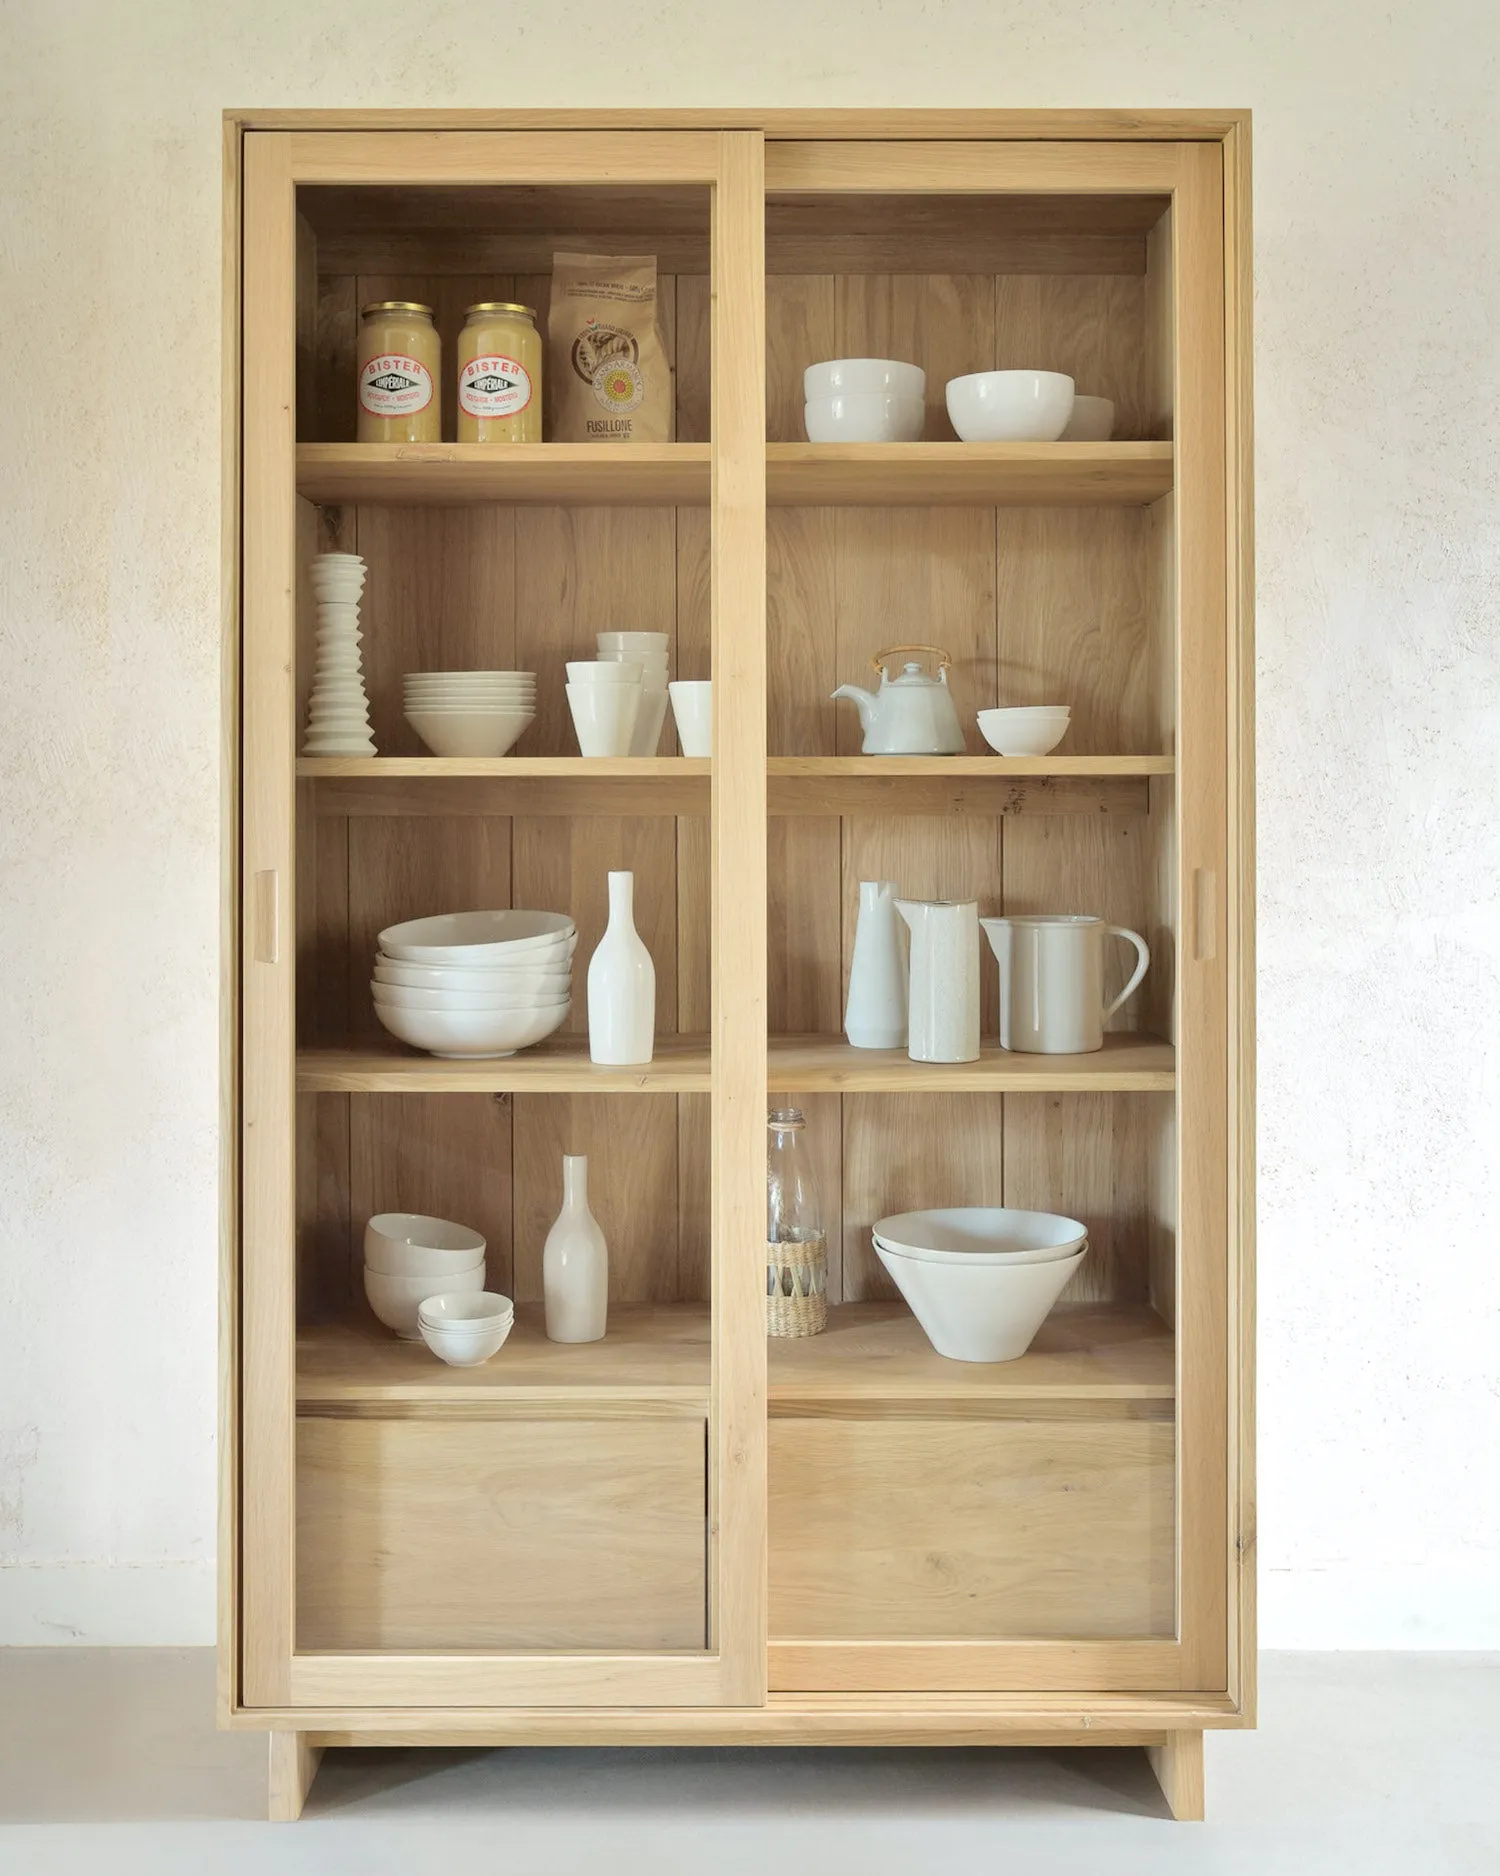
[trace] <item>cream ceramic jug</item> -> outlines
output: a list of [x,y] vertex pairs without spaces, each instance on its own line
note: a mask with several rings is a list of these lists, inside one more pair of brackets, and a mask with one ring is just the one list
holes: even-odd
[[[1096,1052],[1103,1047],[1103,1025],[1136,992],[1149,966],[1150,955],[1146,940],[1132,930],[1108,925],[1102,918],[1079,915],[1039,915],[983,919],[982,924],[1000,967],[1000,1041],[1003,1048],[1027,1053],[1070,1054]],[[1135,970],[1121,992],[1106,1007],[1103,986],[1105,936],[1122,937],[1137,949]]]
[[[870,664],[880,675],[879,689],[873,693],[853,684],[840,685],[832,694],[833,699],[846,698],[855,703],[864,733],[863,754],[955,755],[964,751],[964,737],[946,678],[951,661],[946,651],[928,645],[899,645],[877,653]],[[929,676],[918,661],[905,663],[898,677],[891,679],[886,665],[897,653],[928,653],[937,663],[938,676]]]
[[897,899],[895,907],[910,929],[908,1053],[913,1061],[956,1062],[977,1060],[980,1054],[979,928],[976,902],[907,901]]

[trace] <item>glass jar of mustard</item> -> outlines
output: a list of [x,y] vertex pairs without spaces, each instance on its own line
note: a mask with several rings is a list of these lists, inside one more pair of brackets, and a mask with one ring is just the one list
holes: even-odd
[[358,419],[357,434],[359,442],[436,442],[441,440],[441,416],[438,389],[441,378],[441,344],[430,307],[416,302],[380,301],[362,307],[357,388]]
[[534,325],[535,310],[515,303],[485,302],[469,306],[459,344],[457,433],[459,442],[538,443],[542,440],[542,341]]

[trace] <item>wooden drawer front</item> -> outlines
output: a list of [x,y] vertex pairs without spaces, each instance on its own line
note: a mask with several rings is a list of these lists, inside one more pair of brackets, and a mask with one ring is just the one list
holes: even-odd
[[705,1426],[699,1421],[456,1420],[303,1418],[298,1424],[297,1521],[298,1648],[305,1650],[699,1649],[705,1647]]
[[774,1419],[770,1426],[770,1627],[772,1638],[883,1641],[1169,1636],[1174,1626],[1174,1429],[1168,1419],[808,1419]]

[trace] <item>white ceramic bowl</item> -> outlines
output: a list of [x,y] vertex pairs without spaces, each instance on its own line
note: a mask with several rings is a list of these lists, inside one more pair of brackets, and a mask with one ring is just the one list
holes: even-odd
[[878,393],[842,393],[809,400],[803,409],[807,438],[813,443],[848,443],[913,442],[920,439],[925,421],[925,405],[922,398]]
[[376,1003],[376,1014],[383,1026],[400,1040],[443,1059],[486,1059],[509,1056],[554,1034],[566,1018],[570,1005],[566,1004],[525,1011],[501,1010],[417,1010]]
[[625,630],[605,630],[596,633],[596,644],[599,649],[630,649],[644,652],[659,651],[663,656],[668,652],[671,634],[664,632]]
[[404,709],[457,709],[510,712],[528,714],[535,710],[536,691],[487,690],[476,687],[450,690],[436,688],[425,690],[407,689],[403,697]]
[[454,758],[497,758],[508,753],[532,722],[534,713],[530,711],[451,710],[409,709],[405,712],[406,720],[422,741],[436,756]]
[[873,358],[844,358],[809,365],[804,372],[804,398],[810,403],[820,398],[844,394],[884,394],[924,400],[926,390],[926,373],[923,368],[896,360]]
[[472,991],[438,990],[391,985],[375,981],[370,986],[377,1009],[448,1011],[539,1012],[567,1008],[571,993],[565,988],[559,994],[494,991]]
[[477,1294],[484,1291],[485,1267],[481,1263],[468,1270],[437,1276],[401,1276],[382,1273],[365,1266],[363,1287],[376,1318],[404,1340],[419,1340],[418,1308],[427,1297],[439,1294]]
[[938,1260],[912,1256],[876,1242],[876,1252],[939,1355],[959,1361],[993,1363],[1015,1360],[1024,1355],[1046,1317],[1086,1255],[1086,1244],[1070,1255],[1044,1262],[1019,1264],[961,1258]]
[[566,665],[567,681],[572,684],[604,683],[613,685],[628,684],[634,685],[640,682],[641,665],[635,661],[606,658],[590,661],[569,661]]
[[418,1325],[420,1334],[431,1351],[448,1364],[458,1366],[478,1365],[492,1357],[506,1341],[514,1323],[514,1307],[510,1300],[496,1293],[482,1292],[476,1295],[442,1294],[424,1301],[419,1312]]
[[427,1278],[455,1271],[466,1271],[484,1263],[486,1242],[482,1235],[461,1224],[428,1215],[390,1213],[376,1215],[367,1221],[364,1238],[365,1267],[382,1274]]
[[982,736],[991,748],[1004,757],[1045,756],[1060,744],[1070,725],[1069,713],[1040,713],[1028,710],[999,708],[978,712],[977,720]]
[[1113,433],[1115,408],[1113,401],[1100,397],[1075,395],[1072,411],[1061,441],[1108,441]]
[[973,1207],[961,1206],[912,1211],[875,1220],[873,1231],[890,1249],[908,1254],[933,1256],[971,1263],[1037,1251],[1074,1251],[1086,1241],[1087,1229],[1079,1220],[1060,1215],[1008,1207]]
[[1060,438],[1070,418],[1074,396],[1074,379],[1063,374],[1028,370],[1006,370],[971,374],[950,380],[946,387],[947,408],[954,428],[961,440],[975,442],[1012,441],[1054,441]]
[[[976,1254],[965,1260],[976,1264],[986,1262],[1008,1266],[1053,1262],[1063,1258],[1076,1256],[1079,1244],[1062,1247],[1001,1253]],[[935,1262],[954,1261],[955,1254],[935,1251],[918,1252],[890,1246],[875,1232],[873,1236],[877,1248],[889,1251],[895,1256],[908,1258],[918,1262]]]
[[514,967],[425,966],[387,960],[378,954],[374,967],[374,980],[379,984],[429,990],[447,990],[462,995],[511,994],[531,996],[549,1000],[566,993],[571,982],[571,962],[564,962],[552,967],[518,965]]
[[448,913],[405,921],[379,932],[378,946],[388,959],[433,965],[475,966],[519,963],[552,965],[562,960],[544,954],[565,949],[569,957],[576,942],[576,927],[570,915],[549,911],[515,908]]
[[466,1293],[432,1296],[421,1305],[419,1315],[440,1330],[486,1325],[514,1319],[514,1300],[498,1293],[485,1291],[478,1294]]
[[499,680],[529,681],[535,683],[537,674],[529,671],[483,670],[419,672],[405,674],[406,680],[418,679],[429,681],[445,680],[454,681]]

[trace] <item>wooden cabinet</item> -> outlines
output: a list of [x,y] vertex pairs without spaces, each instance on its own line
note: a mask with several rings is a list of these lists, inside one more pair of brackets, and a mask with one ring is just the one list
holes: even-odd
[[[328,1742],[1079,1742],[1148,1745],[1176,1809],[1192,1810],[1203,1728],[1247,1723],[1253,1709],[1250,1456],[1251,886],[1247,122],[1240,114],[827,113],[243,116],[228,123],[227,772],[233,795],[225,1318],[223,1704],[228,1723],[271,1729],[278,1806],[291,1813]],[[657,444],[361,445],[352,440],[357,308],[388,295],[432,304],[450,363],[467,302],[512,297],[546,311],[553,251],[654,252],[674,391],[671,439]],[[848,1047],[840,1031],[860,880],[1006,912],[1095,912],[1147,935],[1152,969],[1092,1056],[1021,1056],[998,1047],[995,965],[985,963],[980,1060],[952,1066]],[[578,978],[603,928],[608,870],[628,868],[658,980],[656,1055],[639,1069],[590,1062],[582,994],[556,1037],[508,1059],[449,1061],[403,1049],[376,1024],[365,981],[379,930],[426,912],[513,905],[569,911],[579,925]],[[1058,1209],[1087,1222],[1091,1255],[1022,1360],[974,1368],[935,1355],[873,1255],[870,1224],[892,1210],[964,1202]],[[489,1286],[517,1299],[517,1330],[490,1364],[449,1370],[372,1322],[359,1280],[363,1221],[377,1210],[434,1211],[484,1232]],[[714,755],[601,759],[575,755],[562,666],[619,627],[667,633],[673,676],[715,680]],[[802,1107],[829,1224],[831,1321],[820,1338],[767,1344],[763,1324],[766,1100]],[[360,622],[377,757],[298,755],[313,666],[312,555],[354,550],[369,567]],[[830,699],[882,646],[921,639],[947,650],[967,748],[950,758],[864,757],[853,712]],[[1117,408],[1109,443],[962,445],[943,408],[946,379],[1000,364],[1063,370]],[[496,760],[429,757],[400,710],[405,671],[473,667],[537,671],[538,716],[515,753]],[[802,438],[802,367],[847,355],[900,356],[928,370],[926,430],[910,445],[811,445]],[[611,1259],[611,1333],[579,1348],[540,1332],[541,1252],[566,1152],[585,1153]],[[996,703],[1071,702],[1072,730],[1053,756],[1007,760],[987,752],[974,713]]]

